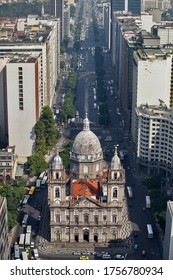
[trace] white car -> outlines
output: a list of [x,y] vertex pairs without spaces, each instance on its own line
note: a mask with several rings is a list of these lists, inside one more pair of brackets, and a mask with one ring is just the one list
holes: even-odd
[[116,254],[115,257],[115,259],[124,260],[125,258],[125,256],[120,254]]
[[31,241],[31,243],[30,247],[33,248],[34,248],[35,245],[33,241]]
[[81,252],[76,251],[78,252],[74,252],[71,254],[76,255],[81,255]]

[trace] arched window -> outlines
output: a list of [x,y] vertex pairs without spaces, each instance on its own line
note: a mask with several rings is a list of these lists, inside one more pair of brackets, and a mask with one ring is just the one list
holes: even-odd
[[98,224],[98,216],[94,216],[94,223],[97,224]]
[[60,189],[58,188],[56,188],[55,193],[55,198],[59,198],[60,196]]
[[100,167],[98,163],[96,165],[96,172],[99,171]]
[[117,198],[118,192],[117,188],[116,190],[115,188],[113,191],[113,198]]
[[118,216],[114,215],[112,217],[112,223],[116,223],[117,221],[117,217]]
[[84,215],[84,222],[85,224],[89,224],[89,216],[88,215]]
[[83,171],[84,173],[88,173],[88,166],[86,165],[84,165]]
[[58,215],[60,214],[56,215],[56,223],[60,223],[60,215]]

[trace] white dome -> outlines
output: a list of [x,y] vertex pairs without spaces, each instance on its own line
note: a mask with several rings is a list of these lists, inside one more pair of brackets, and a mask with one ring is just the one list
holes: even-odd
[[53,160],[54,167],[56,168],[60,168],[60,167],[63,163],[62,164],[62,159],[59,155],[59,153],[57,153]]
[[89,125],[89,121],[87,117],[87,115],[83,123],[83,129],[76,137],[73,144],[72,149],[72,154],[83,155],[91,155],[102,154],[102,150],[99,139],[97,137],[92,131],[90,131]]

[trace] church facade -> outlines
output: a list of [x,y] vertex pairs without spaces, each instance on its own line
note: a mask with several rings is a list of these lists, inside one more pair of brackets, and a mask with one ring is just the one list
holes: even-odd
[[117,154],[117,147],[115,150],[110,166],[104,164],[102,149],[98,138],[90,129],[88,117],[85,117],[83,124],[83,129],[75,138],[72,149],[70,153],[70,175],[66,174],[61,157],[57,154],[54,158],[49,167],[48,178],[48,202],[50,209],[50,222],[51,242],[60,242],[64,243],[69,242],[87,242],[94,243],[111,242],[116,240],[122,238],[123,214],[125,179],[125,171],[122,167],[120,160]]

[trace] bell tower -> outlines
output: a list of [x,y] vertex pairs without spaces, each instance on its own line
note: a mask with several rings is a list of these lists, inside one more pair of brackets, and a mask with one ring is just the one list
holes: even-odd
[[121,164],[119,156],[118,158],[117,146],[116,144],[114,155],[112,159],[110,168],[109,172],[107,190],[107,202],[109,203],[113,201],[122,202],[124,197],[125,178],[125,170],[124,170],[122,165]]

